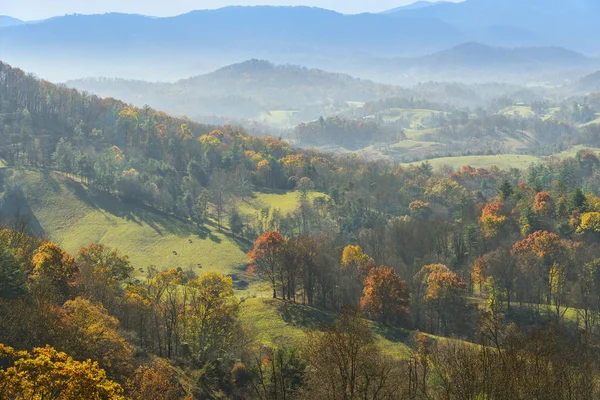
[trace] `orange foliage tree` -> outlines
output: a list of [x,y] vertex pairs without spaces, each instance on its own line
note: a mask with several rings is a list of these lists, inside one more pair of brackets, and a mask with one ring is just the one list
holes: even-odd
[[281,268],[281,255],[285,241],[282,235],[276,231],[269,231],[261,235],[255,242],[254,247],[248,254],[250,265],[249,273],[257,273],[262,279],[267,280],[272,284],[273,294],[273,298],[277,298],[276,283],[279,268]]
[[440,330],[445,334],[449,332],[452,327],[457,327],[460,320],[466,313],[467,308],[464,296],[466,291],[466,284],[460,277],[446,266],[441,264],[434,264],[423,267],[417,276],[425,287],[423,294],[423,299],[425,302],[428,320],[432,331]]
[[144,400],[148,399],[159,400],[181,400],[191,398],[186,396],[186,392],[178,381],[174,369],[166,361],[158,359],[153,363],[151,367],[143,365],[139,367],[132,378],[127,382],[126,386],[129,396],[133,400]]
[[485,206],[479,219],[480,224],[482,228],[484,235],[488,238],[492,238],[496,236],[499,232],[506,224],[508,220],[506,216],[502,214],[502,212],[504,205],[503,203],[490,203]]
[[535,212],[540,215],[548,218],[553,216],[555,208],[553,200],[550,194],[543,191],[536,194],[532,207]]
[[537,231],[521,241],[514,243],[512,254],[517,257],[518,266],[527,280],[522,285],[526,283],[533,287],[522,289],[538,296],[529,300],[542,304],[545,300],[549,305],[553,300],[559,314],[560,308],[566,294],[566,280],[573,262],[575,244],[567,240],[561,239],[558,235],[545,231]]
[[363,296],[360,302],[361,309],[370,318],[381,321],[386,324],[400,320],[407,315],[409,300],[409,295],[406,281],[404,281],[390,268],[383,266],[371,269],[364,282]]

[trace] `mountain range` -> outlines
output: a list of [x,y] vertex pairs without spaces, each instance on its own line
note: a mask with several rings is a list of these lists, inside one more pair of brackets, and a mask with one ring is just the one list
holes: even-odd
[[600,31],[600,26],[596,23],[600,10],[600,2],[595,0],[466,0],[459,3],[445,2],[430,4],[426,7],[409,7],[400,8],[389,14],[402,18],[417,18],[438,19],[455,27],[472,40],[481,41],[494,45],[552,45],[565,47],[587,53],[596,54],[600,51],[600,47],[595,39]]
[[[491,64],[509,80],[524,78],[522,71],[528,69],[527,80],[563,79],[567,76],[590,74],[590,59],[578,53],[594,56],[600,53],[600,43],[594,39],[600,35],[600,25],[595,23],[600,11],[600,2],[592,0],[467,0],[461,3],[443,2],[420,2],[378,14],[346,15],[324,9],[308,7],[230,7],[214,10],[201,10],[174,17],[160,18],[126,14],[72,15],[24,24],[16,20],[0,19],[0,59],[55,81],[61,81],[89,76],[102,76],[149,80],[173,81],[213,71],[221,67],[254,58],[266,59],[278,64],[297,64],[315,68],[338,71],[366,78],[404,84],[426,79],[447,79],[464,78],[463,72],[476,70],[476,80],[496,78],[485,67]],[[512,70],[505,72],[506,60]],[[526,54],[536,47],[535,55]]]

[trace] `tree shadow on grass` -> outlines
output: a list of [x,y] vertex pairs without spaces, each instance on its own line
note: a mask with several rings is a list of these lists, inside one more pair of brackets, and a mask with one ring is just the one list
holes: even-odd
[[397,343],[411,344],[414,340],[414,332],[401,327],[391,326],[386,326],[382,324],[377,323],[373,323],[371,327],[373,332],[392,342]]
[[[205,239],[210,236],[214,236],[209,229],[199,227],[190,221],[185,220],[137,201],[123,199],[103,191],[92,190],[84,186],[82,183],[66,178],[64,184],[78,199],[93,208],[103,213],[135,223],[140,226],[145,224],[152,228],[158,235],[172,234],[184,237],[191,235],[195,235],[201,239]],[[221,238],[215,237],[212,241],[219,242]]]
[[46,169],[42,169],[42,176],[44,180],[52,189],[55,193],[59,193],[61,189],[60,184],[51,170]]
[[300,304],[283,301],[281,300],[276,308],[285,322],[291,325],[304,328],[316,328],[331,324],[335,321],[336,317],[334,313],[324,311],[313,307],[305,306]]
[[245,279],[245,275],[241,273],[233,273],[228,275],[228,276],[232,278],[233,288],[236,290],[246,290],[249,286],[249,282]]

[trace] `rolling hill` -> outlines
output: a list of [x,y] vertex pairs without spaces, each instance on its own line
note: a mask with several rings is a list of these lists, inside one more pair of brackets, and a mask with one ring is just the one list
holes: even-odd
[[593,73],[588,75],[587,75],[580,79],[577,83],[577,87],[581,90],[588,92],[600,91],[600,70]]
[[68,86],[94,93],[104,97],[117,97],[140,106],[144,104],[151,104],[175,114],[184,114],[194,118],[201,118],[211,115],[249,119],[277,110],[293,110],[296,114],[294,119],[288,122],[293,125],[303,120],[315,119],[322,115],[324,108],[330,107],[332,113],[348,106],[347,101],[365,102],[383,98],[405,95],[410,91],[394,86],[381,84],[354,78],[348,75],[290,65],[275,65],[267,61],[250,60],[222,68],[210,73],[171,83],[155,83],[139,81],[129,81],[120,79],[92,78],[67,82]]

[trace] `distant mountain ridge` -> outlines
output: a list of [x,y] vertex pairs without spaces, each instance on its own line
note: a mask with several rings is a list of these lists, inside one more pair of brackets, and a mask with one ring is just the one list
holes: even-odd
[[391,14],[399,11],[406,10],[419,9],[424,8],[443,3],[447,3],[447,1],[418,1],[411,4],[394,8],[386,11],[382,12],[382,14]]
[[600,59],[586,56],[580,53],[560,47],[496,47],[474,42],[469,42],[442,51],[419,57],[381,60],[364,66],[368,71],[362,76],[371,77],[378,76],[381,81],[405,85],[415,82],[435,81],[439,82],[460,81],[467,83],[499,82],[521,84],[533,82],[550,81],[556,83],[592,72],[600,67]]
[[[92,75],[115,76],[152,80],[163,79],[174,80],[252,58],[268,59],[279,64],[298,64],[334,70],[357,60],[382,56],[407,56],[440,50],[465,41],[464,35],[457,29],[438,19],[410,18],[399,20],[395,17],[379,14],[346,15],[323,9],[307,7],[260,7],[228,7],[220,9],[196,11],[170,18],[153,18],[129,14],[73,15],[51,19],[34,24],[0,28],[0,46],[7,61],[53,80],[61,80]],[[63,61],[70,56],[79,57],[80,65]],[[126,57],[128,63],[116,62]],[[179,61],[175,64],[169,61],[175,58]],[[49,70],[49,64],[56,68]]]
[[[536,41],[527,43],[533,45],[551,45],[571,48],[581,52],[596,53],[600,51],[600,45],[594,40],[589,40],[600,35],[600,27],[597,23],[597,18],[600,13],[600,3],[596,0],[466,0],[458,3],[449,2],[434,4],[428,7],[406,8],[399,8],[389,15],[405,18],[432,18],[439,19],[459,29],[467,35],[476,40],[485,36],[488,44],[501,45],[509,44],[500,36],[490,35],[495,27],[500,27],[522,31],[529,31]],[[511,38],[511,44],[521,44],[512,42],[516,38]]]
[[[461,3],[443,2],[418,2],[410,6],[393,9],[386,13],[349,15],[314,7],[228,7],[220,9],[195,11],[175,17],[159,18],[125,14],[76,15],[54,18],[36,23],[0,27],[0,48],[4,60],[54,81],[61,81],[89,76],[104,76],[153,81],[162,80],[172,81],[213,71],[220,67],[251,59],[267,59],[278,64],[297,64],[379,80],[387,80],[391,73],[377,75],[377,71],[396,67],[395,76],[405,76],[404,80],[398,80],[390,83],[417,83],[418,74],[407,73],[402,69],[418,67],[424,63],[431,67],[426,79],[447,79],[442,70],[446,64],[453,64],[451,68],[474,68],[480,65],[487,66],[493,60],[502,65],[529,67],[528,79],[534,76],[542,58],[543,69],[569,66],[588,69],[588,61],[572,53],[556,51],[552,55],[504,54],[499,50],[467,49],[470,53],[485,57],[483,62],[471,59],[457,49],[452,50],[454,62],[449,54],[436,56],[437,60],[429,55],[466,43],[475,42],[491,47],[532,48],[561,47],[588,54],[600,54],[600,42],[592,39],[600,36],[600,25],[596,23],[596,16],[600,14],[600,0],[467,0]],[[579,76],[593,72],[589,69],[576,71]],[[512,70],[506,73],[512,79],[520,79]],[[431,75],[440,70],[440,78]],[[418,62],[413,60],[419,57],[426,57]],[[70,62],[75,56],[77,63]]]
[[0,28],[5,27],[7,27],[19,25],[24,23],[24,22],[18,19],[8,16],[0,15]]

